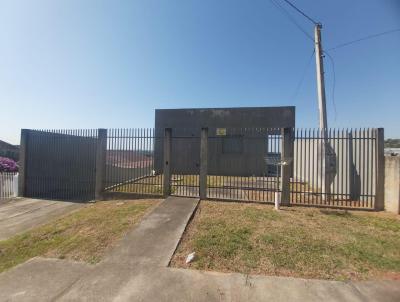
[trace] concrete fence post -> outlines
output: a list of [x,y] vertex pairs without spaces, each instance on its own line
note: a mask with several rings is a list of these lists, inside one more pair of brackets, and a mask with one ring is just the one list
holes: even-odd
[[377,132],[376,139],[376,173],[375,206],[375,210],[380,211],[384,210],[384,195],[385,173],[385,168],[384,145],[384,128],[378,128],[376,134]]
[[200,191],[200,199],[207,199],[207,177],[208,155],[208,128],[202,128],[201,130],[200,151],[200,173],[199,177],[200,177],[199,181]]
[[286,206],[290,205],[290,179],[292,171],[293,160],[294,148],[294,143],[293,139],[294,137],[292,128],[282,128],[281,131],[282,140],[281,155],[281,159],[283,163],[281,166],[281,205]]
[[22,197],[26,196],[26,187],[27,157],[27,151],[29,136],[29,130],[27,129],[21,129],[20,146],[19,164],[18,183],[18,197]]
[[384,196],[385,200],[385,210],[396,214],[400,214],[400,156],[396,156],[386,155],[385,158],[385,192]]
[[163,146],[164,150],[163,155],[164,153],[163,172],[163,194],[165,197],[170,195],[171,193],[171,161],[172,139],[172,129],[170,128],[165,128],[164,133],[164,144]]
[[106,163],[107,141],[107,129],[98,129],[98,135],[96,147],[96,155],[95,190],[95,200],[103,200],[103,194],[105,187],[105,181]]

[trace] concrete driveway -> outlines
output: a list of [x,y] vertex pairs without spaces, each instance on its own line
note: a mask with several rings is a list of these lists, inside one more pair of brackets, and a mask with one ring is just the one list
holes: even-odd
[[55,218],[72,211],[84,205],[83,203],[70,202],[62,201],[42,200],[26,198],[16,198],[14,199],[0,200],[0,240],[3,240],[25,231],[31,228],[45,223]]

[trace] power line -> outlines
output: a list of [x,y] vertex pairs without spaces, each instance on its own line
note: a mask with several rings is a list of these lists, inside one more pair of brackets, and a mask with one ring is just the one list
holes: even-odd
[[302,11],[289,1],[287,0],[282,0],[284,1],[298,12],[310,21],[315,25],[319,24],[318,23]]
[[292,98],[293,99],[295,99],[297,96],[299,92],[305,78],[307,74],[307,72],[312,61],[313,55],[314,57],[315,50],[315,48],[312,52],[312,53],[307,62],[307,64],[304,69],[301,77],[297,85],[293,95]]
[[390,30],[376,34],[373,34],[362,38],[344,43],[338,45],[327,50],[329,50],[330,51],[338,49],[358,42],[374,38],[388,34],[389,34],[400,31],[400,27],[399,29],[396,29]]
[[325,50],[326,51],[323,51],[328,57],[329,58],[332,65],[333,78],[332,91],[332,101],[334,109],[335,119],[336,122],[337,114],[335,99],[335,94],[336,80],[335,63],[332,56]]
[[301,31],[312,41],[314,41],[313,37],[304,30],[295,20],[287,11],[284,7],[282,7],[279,3],[274,0],[270,0],[271,3],[279,10]]

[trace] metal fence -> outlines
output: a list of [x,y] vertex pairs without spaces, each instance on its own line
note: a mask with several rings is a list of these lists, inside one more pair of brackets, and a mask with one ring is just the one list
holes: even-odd
[[18,182],[18,172],[0,172],[0,199],[10,198],[15,197],[17,196]]
[[107,134],[106,167],[105,172],[105,191],[110,192],[117,192],[143,194],[162,195],[163,191],[163,176],[161,171],[156,171],[154,159],[154,146],[157,138],[162,144],[162,137],[157,137],[154,129],[147,128],[145,129],[108,129]]
[[24,138],[23,146],[24,152],[21,157],[24,166],[22,170],[24,175],[21,184],[24,192],[24,196],[38,198],[42,198],[64,200],[87,200],[94,199],[96,164],[97,129],[87,129],[85,130],[23,130],[22,135]]
[[208,158],[207,197],[215,199],[221,199],[266,202],[274,202],[275,192],[280,192],[280,171],[274,162],[280,159],[282,137],[279,129],[271,128],[227,128],[223,130],[217,129],[209,129],[208,144]]
[[[281,194],[286,196],[283,201],[293,204],[332,207],[380,209],[382,197],[382,175],[383,135],[378,129],[333,129],[322,132],[318,129],[208,128],[206,136],[201,128],[186,129],[171,129],[169,159],[165,158],[166,137],[163,129],[55,130],[45,131],[25,130],[21,144],[23,166],[21,172],[25,196],[58,199],[92,199],[98,193],[132,193],[142,195],[163,195],[169,191],[171,195],[219,199],[271,203]],[[205,139],[207,140],[205,157],[201,148]],[[168,171],[164,170],[169,160]],[[288,164],[283,167],[279,166],[283,162]]]
[[181,128],[172,130],[171,151],[171,195],[193,197],[199,197],[199,192],[200,184],[199,186],[200,158],[200,128]]
[[293,176],[291,186],[291,204],[297,204],[360,208],[374,208],[376,195],[377,161],[377,129],[330,129],[325,132],[318,129],[297,129],[295,134]]

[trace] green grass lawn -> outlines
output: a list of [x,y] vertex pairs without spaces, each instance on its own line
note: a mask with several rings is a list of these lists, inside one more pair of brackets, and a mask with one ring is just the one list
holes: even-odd
[[[268,205],[245,204],[221,202],[202,201],[194,218],[190,224],[172,260],[172,266],[227,272],[239,272],[247,274],[260,274],[311,278],[345,280],[384,279],[400,279],[400,217],[386,213],[378,213],[356,212],[295,207],[285,208],[278,212]],[[193,251],[197,252],[195,261],[187,265],[185,261],[186,256]]]
[[0,272],[1,272],[36,256],[64,258],[91,263],[96,263],[101,260],[106,251],[134,225],[143,217],[143,215],[160,201],[155,200],[136,200],[132,201],[108,201],[89,204],[83,208],[53,221],[45,225],[38,227],[6,240],[0,241]]

